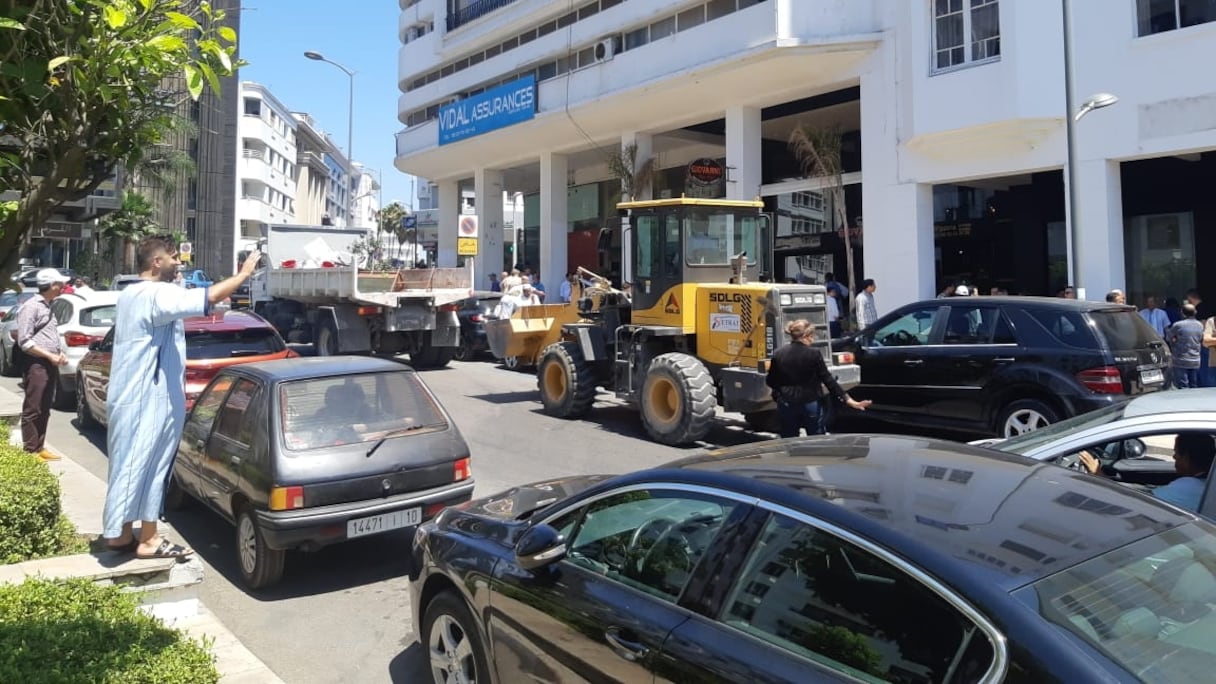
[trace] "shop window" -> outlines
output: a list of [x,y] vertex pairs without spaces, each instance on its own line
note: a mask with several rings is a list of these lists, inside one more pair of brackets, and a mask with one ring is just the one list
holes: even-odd
[[990,61],[1000,57],[999,5],[998,0],[934,0],[933,34],[934,50],[933,70],[944,70],[963,65]]
[[1192,212],[1176,213],[1136,216],[1126,218],[1124,239],[1128,296],[1131,301],[1144,301],[1144,296],[1153,295],[1161,301],[1169,297],[1180,298],[1197,280],[1194,219]]
[[1137,0],[1136,7],[1138,36],[1144,36],[1210,22],[1216,21],[1216,3],[1211,0]]

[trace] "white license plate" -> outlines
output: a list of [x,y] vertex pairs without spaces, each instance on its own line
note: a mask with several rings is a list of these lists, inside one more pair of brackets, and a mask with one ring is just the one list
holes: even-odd
[[419,525],[422,520],[422,508],[413,508],[347,521],[347,538],[354,538]]
[[1141,383],[1146,385],[1151,384],[1156,384],[1164,382],[1164,376],[1162,370],[1148,370],[1146,371],[1142,371],[1140,377]]

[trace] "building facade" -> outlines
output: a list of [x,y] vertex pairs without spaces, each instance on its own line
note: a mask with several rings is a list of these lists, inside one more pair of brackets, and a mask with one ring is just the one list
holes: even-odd
[[247,81],[241,83],[242,114],[239,125],[241,150],[237,173],[237,184],[240,199],[235,227],[235,242],[237,247],[231,258],[236,261],[236,251],[251,249],[259,239],[268,234],[267,226],[272,224],[295,223],[299,172],[298,167],[297,120],[290,110],[261,84]]
[[[1179,297],[1192,285],[1216,294],[1216,269],[1204,269],[1202,257],[1216,237],[1216,213],[1201,188],[1216,164],[1216,83],[1179,65],[1204,64],[1216,57],[1216,18],[1211,3],[1194,0],[1073,0],[1072,47],[1077,104],[1102,91],[1118,95],[1118,104],[1089,114],[1076,124],[1076,231],[1069,231],[1062,2],[1051,1],[947,0],[721,0],[657,3],[629,0],[451,3],[444,0],[401,0],[400,32],[398,169],[435,182],[439,265],[454,263],[462,192],[525,197],[520,254],[546,274],[565,272],[591,235],[613,232],[621,185],[607,160],[627,149],[657,169],[640,196],[703,193],[743,199],[763,198],[778,227],[774,277],[817,281],[830,272],[845,280],[845,238],[853,250],[854,280],[877,279],[881,310],[933,294],[951,280],[1027,294],[1054,294],[1070,281],[1069,259],[1076,254],[1082,286],[1093,299],[1119,286],[1138,304],[1146,294]],[[796,131],[837,131],[844,206],[833,207],[832,180],[807,175],[802,148],[790,145]],[[491,230],[479,246],[478,272],[504,261],[502,240]],[[706,160],[721,167],[722,181],[707,191],[688,170]],[[480,227],[503,226],[502,202],[475,202]]]
[[354,165],[352,205],[351,209],[352,227],[370,229],[375,229],[377,225],[377,216],[381,206],[380,197],[381,184],[378,177],[379,172],[355,161]]

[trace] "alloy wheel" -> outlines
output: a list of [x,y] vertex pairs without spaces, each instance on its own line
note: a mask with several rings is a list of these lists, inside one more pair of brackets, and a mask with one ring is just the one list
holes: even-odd
[[476,684],[476,669],[472,645],[468,636],[458,621],[450,615],[439,615],[430,631],[429,656],[434,681],[446,684]]
[[252,517],[248,514],[239,517],[238,528],[238,554],[243,571],[248,575],[252,575],[255,571],[257,560],[257,534]]
[[1035,409],[1024,408],[1011,413],[1006,420],[1004,428],[1004,437],[1012,437],[1028,433],[1046,427],[1051,424],[1050,420]]

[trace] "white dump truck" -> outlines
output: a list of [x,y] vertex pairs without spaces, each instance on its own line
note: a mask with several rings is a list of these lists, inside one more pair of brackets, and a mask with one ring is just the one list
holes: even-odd
[[460,344],[460,327],[457,312],[462,302],[471,296],[473,280],[472,264],[461,268],[407,268],[383,270],[364,269],[358,247],[368,235],[365,230],[299,225],[271,225],[262,248],[265,253],[262,267],[251,280],[250,295],[254,311],[272,323],[289,343],[313,343],[318,356],[356,353],[409,354],[412,365],[421,369],[446,366]]

